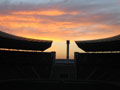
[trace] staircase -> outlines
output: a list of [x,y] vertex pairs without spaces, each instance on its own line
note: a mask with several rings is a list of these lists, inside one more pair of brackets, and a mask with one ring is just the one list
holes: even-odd
[[76,78],[76,69],[75,65],[74,60],[58,59],[57,59],[54,64],[52,74],[52,80],[75,80]]

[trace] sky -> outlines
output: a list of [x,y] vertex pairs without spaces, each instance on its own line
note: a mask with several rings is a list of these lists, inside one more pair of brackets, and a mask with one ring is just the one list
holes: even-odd
[[70,58],[73,59],[74,57],[74,52],[83,52],[82,50],[78,48],[74,41],[79,40],[88,40],[104,38],[114,36],[120,34],[120,0],[0,0],[0,30],[5,32],[19,36],[30,38],[48,40],[53,40],[53,42],[52,47],[45,51],[48,51],[46,52],[56,51],[56,58],[66,58],[66,40],[71,40],[70,49]]

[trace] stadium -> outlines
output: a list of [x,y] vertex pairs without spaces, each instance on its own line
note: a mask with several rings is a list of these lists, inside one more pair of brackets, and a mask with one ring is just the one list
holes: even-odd
[[116,35],[118,36],[114,36],[109,38],[100,39],[96,40],[80,41],[76,41],[76,43],[78,46],[78,47],[82,49],[86,52],[110,52],[114,51],[112,52],[119,51],[120,51],[120,35]]
[[[64,62],[62,59],[62,62],[58,62],[55,57],[56,57],[56,52],[45,52],[45,50],[51,47],[52,43],[52,41],[31,39],[20,37],[8,34],[9,33],[0,32],[0,62],[0,80],[4,80],[4,84],[2,81],[0,85],[3,85],[0,87],[4,87],[9,88],[9,86],[12,88],[17,88],[21,86],[24,87],[30,88],[31,84],[33,86],[32,88],[38,87],[47,88],[51,88],[51,89],[55,88],[57,89],[58,87],[62,89],[64,88],[68,89],[73,88],[71,89],[82,88],[93,88],[93,86],[96,88],[106,88],[107,84],[112,86],[109,88],[114,88],[119,86],[120,85],[116,86],[116,84],[112,83],[107,83],[107,81],[116,82],[120,81],[120,51],[120,35],[108,38],[96,40],[82,41],[75,41],[79,48],[84,50],[85,52],[86,53],[76,52],[75,53],[75,57],[73,61],[71,62]],[[28,85],[29,86],[24,86],[23,82]],[[39,87],[38,85],[39,82]]]
[[119,72],[120,74],[120,60],[119,62],[120,58],[120,35],[116,35],[118,36],[114,36],[109,38],[100,39],[96,40],[78,41],[75,41],[79,48],[85,51],[85,53],[83,53],[75,52],[75,58],[77,70],[77,79],[88,80],[95,80],[112,81],[118,81],[120,80],[119,76],[120,76]]

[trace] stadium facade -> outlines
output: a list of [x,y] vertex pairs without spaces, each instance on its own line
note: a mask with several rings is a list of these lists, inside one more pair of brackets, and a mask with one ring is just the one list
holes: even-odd
[[118,35],[113,37],[101,39],[95,40],[79,41],[75,41],[79,48],[85,51],[85,53],[77,52],[75,52],[75,60],[77,76],[77,80],[93,80],[104,81],[119,82],[120,80],[120,60],[119,62],[120,58],[120,35]]
[[49,80],[51,77],[51,75],[53,64],[55,61],[55,52],[42,52],[50,47],[51,47],[52,41],[44,40],[42,40],[30,39],[16,36],[3,32],[0,31],[0,65],[0,72],[1,72],[0,76],[0,80],[23,79],[32,79]]
[[34,50],[43,51],[51,47],[52,41],[44,40],[31,39],[27,38],[20,37],[13,35],[0,31],[0,48],[14,49],[29,50]]
[[92,40],[80,41],[75,41],[79,48],[80,48],[86,52],[107,52],[111,51],[109,52],[116,51],[120,51],[120,35],[118,35],[113,37],[101,39],[96,40]]

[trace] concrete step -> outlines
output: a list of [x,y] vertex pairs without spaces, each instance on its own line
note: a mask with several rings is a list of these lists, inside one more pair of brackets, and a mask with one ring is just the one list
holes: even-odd
[[56,58],[55,63],[74,63],[74,59],[66,60],[68,59],[57,59]]
[[[54,64],[52,74],[52,79],[55,80],[75,80],[76,78],[76,67],[74,62],[73,64],[73,59],[70,63],[66,63],[66,61],[65,60],[61,60],[60,62],[60,60]],[[59,63],[58,64],[58,62],[59,62]]]

